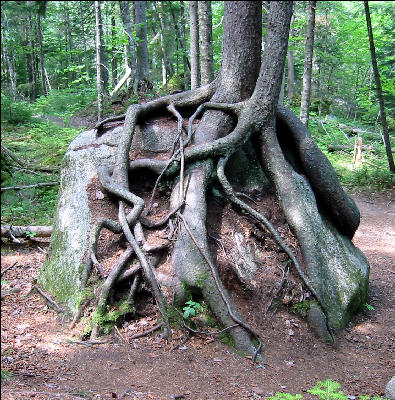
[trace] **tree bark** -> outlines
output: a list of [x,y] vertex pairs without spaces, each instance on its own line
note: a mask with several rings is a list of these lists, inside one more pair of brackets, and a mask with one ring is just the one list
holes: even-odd
[[301,99],[300,118],[303,123],[308,126],[311,91],[312,69],[312,64],[314,41],[315,17],[315,13],[316,1],[309,1],[307,7],[308,18],[306,34],[305,54],[304,65],[303,82]]
[[213,58],[212,35],[212,20],[211,1],[198,1],[199,33],[200,57],[200,64],[201,84],[204,85],[210,83],[214,78],[214,65]]
[[371,58],[372,65],[376,86],[377,95],[379,102],[381,119],[383,131],[383,140],[385,145],[386,153],[390,171],[395,172],[395,168],[392,154],[391,147],[388,130],[388,126],[386,118],[386,113],[382,91],[381,81],[379,72],[377,64],[377,59],[376,55],[372,28],[369,8],[368,1],[364,1],[365,12],[369,39]]
[[48,90],[46,82],[45,67],[44,61],[43,42],[42,36],[41,21],[40,15],[38,13],[37,18],[37,27],[38,39],[39,49],[40,59],[41,77],[43,94],[48,96]]
[[129,66],[131,70],[132,78],[132,86],[134,92],[135,90],[135,82],[137,69],[136,68],[135,44],[133,37],[133,31],[131,21],[129,5],[129,1],[123,1],[123,0],[119,2],[122,21],[123,21],[124,27],[128,37],[128,56],[127,61]]
[[94,5],[95,7],[95,29],[96,37],[95,35],[96,58],[96,83],[98,99],[97,107],[98,111],[98,121],[101,121],[103,118],[103,86],[102,79],[101,56],[101,33],[100,28],[101,22],[100,5],[100,1],[95,1]]
[[200,86],[200,76],[199,65],[200,65],[199,58],[199,38],[198,15],[198,1],[189,1],[190,26],[190,52],[191,74],[191,88],[192,90]]
[[[234,103],[248,98],[253,91],[259,72],[259,64],[261,44],[261,3],[249,1],[234,1],[225,3],[224,16],[223,56],[220,82],[211,102],[223,102]],[[234,323],[227,312],[223,300],[216,289],[213,277],[200,253],[196,251],[196,246],[182,226],[175,245],[172,261],[175,271],[180,280],[202,292],[216,315],[226,327]],[[206,189],[214,167],[213,162],[209,160],[197,165],[184,179],[189,182],[186,194],[183,215],[196,237],[200,248],[209,254],[206,227]],[[230,116],[218,111],[207,111],[203,116],[194,135],[194,145],[209,143],[214,140],[225,135],[233,128],[233,121]],[[231,333],[239,349],[251,353],[252,342],[248,332],[240,328],[236,328]],[[172,196],[172,208],[176,205],[178,198],[179,185],[175,185]],[[202,287],[197,287],[198,275],[208,275]],[[240,53],[238,49],[246,49]]]
[[186,32],[185,28],[186,24],[185,12],[184,1],[180,1],[181,15],[181,45],[183,53],[183,57],[184,79],[184,90],[188,90],[190,86],[190,70],[191,68],[189,60],[187,54],[187,49]]
[[[287,84],[288,94],[288,100],[290,104],[292,103],[294,95],[295,95],[295,78],[294,59],[293,50],[289,48],[288,49],[288,80]],[[293,29],[290,29],[290,33],[289,35],[291,41],[294,34],[294,33]],[[293,12],[291,19],[291,28],[295,18],[295,16]]]
[[[17,94],[16,83],[16,73],[12,63],[8,47],[8,35],[9,37],[8,28],[8,23],[2,23],[1,29],[2,41],[2,49],[4,57],[5,64],[7,65],[10,84],[10,89],[11,97],[15,102]],[[7,18],[2,8],[1,12],[2,22],[7,21]]]
[[117,84],[118,80],[117,73],[117,65],[116,48],[115,44],[116,34],[116,26],[115,17],[113,14],[111,17],[111,70],[111,74],[112,84],[113,88],[115,88]]
[[149,76],[149,60],[148,56],[147,33],[146,8],[146,1],[134,1],[135,18],[136,30],[137,38],[139,39],[136,45],[136,52],[137,64],[136,69],[138,85],[138,90],[143,89],[144,85],[146,89],[150,87]]

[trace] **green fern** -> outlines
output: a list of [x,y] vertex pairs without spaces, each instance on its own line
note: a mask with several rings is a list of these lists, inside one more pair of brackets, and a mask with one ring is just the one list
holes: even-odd
[[320,400],[347,400],[347,396],[345,395],[343,391],[339,390],[341,387],[340,383],[331,380],[330,378],[325,381],[318,381],[316,385],[312,389],[308,390],[308,393],[318,396]]

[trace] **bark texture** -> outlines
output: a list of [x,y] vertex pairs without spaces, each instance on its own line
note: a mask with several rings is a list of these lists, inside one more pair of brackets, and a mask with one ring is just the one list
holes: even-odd
[[210,83],[214,78],[214,63],[213,58],[212,35],[212,20],[211,1],[198,1],[199,29],[200,52],[201,78],[201,84],[204,85]]
[[301,99],[300,119],[306,126],[308,125],[310,102],[311,92],[312,68],[312,64],[314,43],[315,15],[316,1],[309,1],[307,5],[307,10],[308,18],[306,34],[305,54],[304,65],[303,81]]
[[190,52],[191,74],[191,89],[195,89],[200,85],[199,56],[199,39],[198,16],[198,1],[190,1],[189,4],[190,26]]

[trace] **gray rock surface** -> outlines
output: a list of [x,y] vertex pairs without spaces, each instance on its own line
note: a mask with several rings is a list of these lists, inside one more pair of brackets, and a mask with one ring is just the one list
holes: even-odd
[[[81,284],[81,276],[89,246],[89,239],[91,231],[97,217],[93,215],[89,206],[88,186],[97,175],[97,168],[102,165],[111,166],[115,161],[117,146],[123,127],[116,127],[105,132],[97,138],[94,130],[85,131],[78,135],[70,144],[62,163],[59,191],[49,254],[39,274],[38,282],[40,286],[51,293],[74,314],[77,310],[80,302],[85,296],[85,290]],[[152,152],[168,151],[172,146],[177,133],[177,123],[169,121],[160,132],[159,127],[147,124],[142,127],[137,127],[132,143],[133,149]],[[104,197],[101,195],[95,194],[98,199]],[[106,214],[100,217],[108,217]]]
[[385,396],[390,400],[395,400],[395,376],[393,376],[387,384],[385,390]]

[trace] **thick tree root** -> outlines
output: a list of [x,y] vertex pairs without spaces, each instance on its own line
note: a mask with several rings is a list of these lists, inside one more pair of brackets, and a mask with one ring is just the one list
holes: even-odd
[[192,232],[186,220],[182,214],[178,212],[178,216],[182,221],[186,230],[190,236],[196,247],[202,256],[209,267],[214,281],[217,289],[220,294],[222,299],[226,305],[228,313],[231,318],[237,325],[242,327],[248,332],[256,339],[257,339],[259,344],[253,356],[253,361],[254,363],[260,350],[262,346],[260,341],[259,336],[256,332],[237,316],[233,313],[232,306],[228,298],[224,292],[217,273],[215,266],[205,252],[200,246]]
[[225,192],[231,201],[245,211],[264,225],[272,235],[275,240],[288,256],[295,267],[300,277],[313,296],[314,296],[325,315],[327,328],[333,339],[334,337],[328,322],[328,317],[321,297],[317,292],[303,270],[293,251],[288,247],[272,224],[261,214],[239,199],[238,199],[225,175],[224,169],[229,158],[229,155],[218,160],[217,171],[217,176]]

